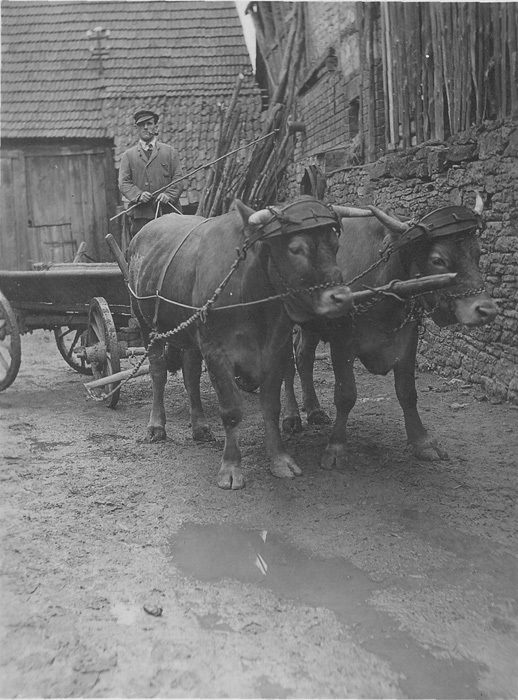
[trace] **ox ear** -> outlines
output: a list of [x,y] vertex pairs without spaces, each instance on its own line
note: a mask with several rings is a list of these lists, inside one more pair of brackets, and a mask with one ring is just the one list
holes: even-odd
[[234,211],[238,213],[241,217],[243,219],[243,223],[247,226],[249,217],[254,213],[254,210],[247,206],[239,199],[235,199],[230,206],[229,211]]

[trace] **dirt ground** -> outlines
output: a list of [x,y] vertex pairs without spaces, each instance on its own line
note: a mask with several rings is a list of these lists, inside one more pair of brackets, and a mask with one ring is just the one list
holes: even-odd
[[[87,397],[80,377],[62,361],[50,333],[40,331],[22,338],[22,366],[15,384],[0,395],[2,510],[2,626],[0,689],[1,697],[478,698],[512,698],[518,695],[517,593],[517,406],[491,404],[477,388],[421,371],[417,377],[422,417],[450,455],[450,461],[419,463],[405,449],[404,427],[390,378],[374,377],[358,369],[359,399],[350,421],[350,443],[355,462],[347,472],[325,472],[317,466],[330,428],[306,426],[302,434],[286,438],[289,448],[303,470],[303,477],[279,481],[268,472],[257,394],[243,394],[246,411],[242,442],[247,486],[243,491],[225,492],[214,484],[224,442],[214,393],[204,375],[204,396],[217,441],[198,445],[191,440],[186,396],[180,377],[169,380],[167,394],[168,442],[149,445],[144,440],[151,397],[149,377],[141,377],[123,387],[118,408],[111,410]],[[324,356],[317,363],[316,380],[322,403],[332,413],[333,380],[329,362]]]

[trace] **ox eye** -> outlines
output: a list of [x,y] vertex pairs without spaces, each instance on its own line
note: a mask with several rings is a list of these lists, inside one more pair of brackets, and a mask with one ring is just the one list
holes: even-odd
[[431,261],[432,263],[435,267],[439,267],[446,268],[447,264],[445,260],[438,254],[433,254],[431,257]]
[[305,255],[306,253],[306,247],[301,243],[291,243],[288,247],[289,250],[291,254],[296,255]]

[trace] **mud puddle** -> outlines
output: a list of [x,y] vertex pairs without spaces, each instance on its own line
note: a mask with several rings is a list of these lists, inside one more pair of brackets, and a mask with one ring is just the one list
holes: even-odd
[[[470,661],[450,661],[436,658],[424,648],[420,647],[413,637],[400,629],[397,621],[368,602],[370,596],[384,587],[372,581],[366,573],[344,559],[328,559],[312,556],[294,547],[276,534],[266,530],[250,531],[230,526],[190,524],[184,525],[170,543],[169,553],[176,567],[185,574],[200,581],[213,582],[230,579],[266,588],[282,599],[314,607],[323,607],[331,610],[346,627],[350,636],[358,645],[390,663],[393,670],[400,674],[400,688],[411,698],[484,698],[476,684],[482,670]],[[204,624],[210,627],[210,619],[206,619]]]

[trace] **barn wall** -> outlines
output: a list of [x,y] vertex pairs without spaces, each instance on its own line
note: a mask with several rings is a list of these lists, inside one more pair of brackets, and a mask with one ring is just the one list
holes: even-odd
[[[487,122],[440,143],[411,148],[406,151],[385,156],[372,164],[328,172],[326,200],[333,203],[360,205],[371,203],[392,208],[403,215],[420,216],[444,204],[462,204],[473,207],[475,190],[479,190],[485,202],[484,219],[486,226],[480,240],[482,251],[481,266],[489,291],[500,306],[500,313],[493,325],[473,330],[464,330],[457,326],[450,329],[440,329],[430,323],[420,343],[419,362],[446,376],[480,384],[492,400],[507,400],[518,404],[518,189],[518,119],[508,119],[502,122]],[[311,162],[325,168],[325,157],[306,157],[300,149],[296,162],[290,169],[282,198],[286,199],[297,195],[304,168]]]

